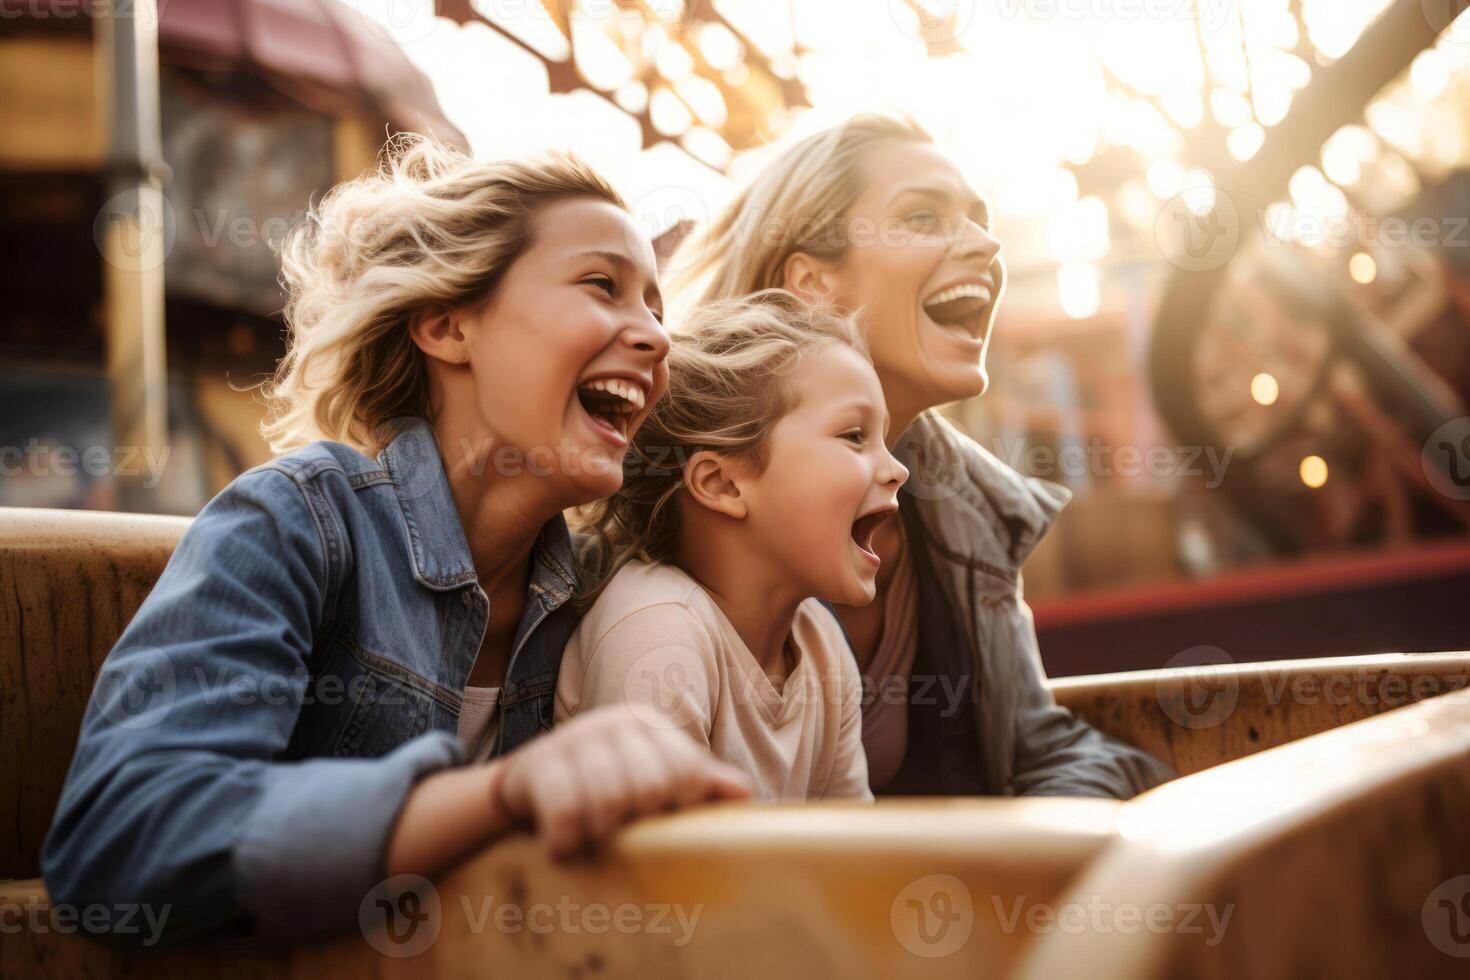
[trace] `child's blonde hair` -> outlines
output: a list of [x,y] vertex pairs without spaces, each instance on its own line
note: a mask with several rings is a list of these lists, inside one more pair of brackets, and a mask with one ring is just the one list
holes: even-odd
[[533,244],[535,214],[552,203],[582,197],[605,201],[626,211],[625,202],[601,176],[571,155],[556,154],[539,161],[475,162],[461,152],[421,136],[403,133],[386,143],[375,171],[337,186],[287,236],[282,247],[282,281],[289,297],[284,310],[289,348],[263,391],[268,411],[260,429],[274,452],[283,453],[320,437],[343,442],[370,453],[378,450],[388,436],[382,424],[399,415],[431,419],[428,378],[423,354],[410,337],[407,320],[414,311],[428,305],[467,308],[488,299],[515,258]]
[[[768,289],[746,297],[709,303],[695,310],[676,331],[668,358],[669,385],[667,394],[656,403],[632,443],[620,492],[579,509],[578,524],[596,536],[597,552],[590,569],[593,583],[602,583],[632,558],[657,563],[671,559],[680,533],[679,512],[673,501],[682,486],[684,464],[696,453],[708,449],[749,463],[757,474],[768,464],[767,438],[772,428],[795,404],[786,381],[805,357],[830,344],[847,346],[866,356],[866,347],[853,318],[823,306],[808,304],[786,290]],[[587,602],[600,590],[596,586],[582,597]]]

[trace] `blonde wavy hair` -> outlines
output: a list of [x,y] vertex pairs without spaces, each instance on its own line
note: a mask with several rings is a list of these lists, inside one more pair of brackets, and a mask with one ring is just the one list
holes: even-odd
[[262,390],[267,410],[260,430],[273,451],[280,454],[317,439],[340,441],[372,454],[388,438],[383,424],[400,415],[432,419],[425,357],[409,336],[410,314],[431,304],[453,309],[473,306],[489,298],[513,261],[533,244],[535,214],[552,203],[583,197],[605,201],[627,211],[626,203],[600,175],[572,156],[557,153],[539,161],[475,162],[461,152],[422,136],[403,134],[388,140],[373,171],[336,186],[287,235],[282,247],[282,283],[286,291],[287,352]]
[[757,176],[706,229],[697,229],[677,248],[671,259],[671,295],[680,313],[707,302],[752,294],[759,290],[783,286],[783,267],[789,256],[800,251],[833,262],[846,253],[846,213],[864,189],[861,162],[874,145],[887,141],[934,142],[928,132],[912,118],[867,112],[797,142],[764,167]]
[[[668,360],[669,387],[643,423],[628,454],[622,488],[613,495],[578,509],[575,524],[594,535],[594,554],[585,555],[593,583],[603,583],[629,560],[666,561],[672,557],[680,533],[679,510],[673,503],[682,486],[684,466],[693,455],[707,449],[750,463],[758,475],[768,463],[767,436],[794,403],[786,381],[806,356],[833,343],[849,347],[866,356],[866,348],[853,318],[822,306],[808,304],[786,290],[768,289],[747,297],[709,303],[694,311],[674,334]],[[596,597],[601,585],[595,585],[580,596],[584,604]]]

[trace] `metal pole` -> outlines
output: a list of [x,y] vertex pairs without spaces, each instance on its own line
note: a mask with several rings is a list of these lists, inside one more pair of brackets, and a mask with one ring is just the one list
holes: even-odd
[[[108,132],[104,182],[105,202],[93,227],[103,260],[110,418],[115,460],[138,459],[166,460],[167,408],[164,319],[164,262],[173,242],[174,221],[161,189],[167,172],[163,162],[160,117],[158,46],[158,12],[155,0],[96,0],[94,43],[100,101]],[[114,471],[118,510],[145,511],[157,510],[147,484],[161,476],[138,467]]]

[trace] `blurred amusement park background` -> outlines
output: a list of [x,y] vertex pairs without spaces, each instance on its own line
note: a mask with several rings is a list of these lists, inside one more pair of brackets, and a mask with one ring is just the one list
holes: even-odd
[[[1463,0],[156,0],[0,0],[0,223],[8,257],[0,266],[0,505],[193,513],[237,473],[267,458],[251,390],[283,352],[275,245],[313,197],[368,168],[389,132],[425,131],[485,159],[563,147],[582,155],[618,185],[665,254],[784,145],[860,110],[903,111],[925,125],[990,202],[1011,272],[991,349],[990,393],[950,412],[981,444],[1019,469],[1070,486],[1076,498],[1024,571],[1049,671],[1059,674],[1237,660],[1467,647],[1470,624],[1470,168],[1470,19]],[[138,209],[159,216],[160,240],[136,242]]]

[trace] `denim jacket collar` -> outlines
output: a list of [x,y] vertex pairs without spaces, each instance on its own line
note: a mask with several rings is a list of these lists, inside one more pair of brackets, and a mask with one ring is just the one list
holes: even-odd
[[[468,542],[456,508],[432,427],[426,420],[406,416],[393,421],[396,434],[377,457],[393,484],[405,520],[415,580],[430,590],[449,591],[478,581]],[[535,568],[530,587],[543,596],[552,609],[568,599],[577,586],[569,531],[564,517],[558,513],[542,527],[533,550]]]

